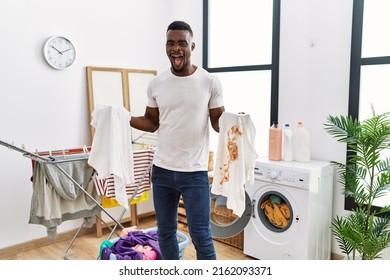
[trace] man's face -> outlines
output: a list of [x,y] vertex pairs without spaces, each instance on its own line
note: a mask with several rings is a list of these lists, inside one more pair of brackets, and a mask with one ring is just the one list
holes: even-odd
[[183,30],[170,30],[167,32],[166,51],[167,55],[170,60],[172,68],[172,72],[178,76],[182,75],[188,75],[190,70],[191,62],[191,53],[195,46],[190,35],[189,31]]

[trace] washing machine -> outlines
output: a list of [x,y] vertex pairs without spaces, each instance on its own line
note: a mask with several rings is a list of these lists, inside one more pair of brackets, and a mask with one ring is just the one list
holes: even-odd
[[247,255],[257,259],[276,260],[290,259],[305,260],[329,260],[331,253],[331,232],[333,181],[333,168],[331,163],[313,160],[307,163],[276,161],[271,161],[266,158],[260,158],[256,163],[254,173],[254,184],[245,184],[246,205],[244,213],[241,217],[234,216],[225,206],[226,198],[219,196],[212,195],[211,228],[214,236],[224,238],[230,237],[244,231],[243,252]]

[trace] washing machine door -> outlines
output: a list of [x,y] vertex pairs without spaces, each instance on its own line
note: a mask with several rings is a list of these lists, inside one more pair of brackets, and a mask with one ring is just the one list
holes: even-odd
[[225,196],[217,195],[211,193],[211,208],[210,212],[211,229],[213,237],[222,238],[228,238],[236,235],[243,231],[247,225],[251,217],[251,203],[249,195],[245,191],[245,209],[243,214],[239,217],[233,213],[233,211],[226,206],[227,199]]

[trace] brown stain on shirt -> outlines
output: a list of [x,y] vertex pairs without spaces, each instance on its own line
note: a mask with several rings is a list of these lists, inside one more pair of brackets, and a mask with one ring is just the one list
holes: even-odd
[[228,138],[227,148],[228,152],[227,159],[226,163],[223,166],[221,172],[222,177],[221,175],[220,185],[221,185],[226,182],[228,182],[230,177],[229,172],[230,164],[238,159],[239,154],[239,150],[236,142],[237,138],[237,136],[242,136],[243,132],[239,129],[238,125],[236,125],[231,127],[231,129],[227,132]]

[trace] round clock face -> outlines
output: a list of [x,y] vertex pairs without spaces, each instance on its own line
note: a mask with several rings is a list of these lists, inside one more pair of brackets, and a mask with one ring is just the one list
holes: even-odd
[[56,37],[51,37],[46,41],[44,45],[43,52],[45,58],[48,64],[54,68],[59,70],[67,68],[73,64],[76,58],[76,51],[75,47],[71,41],[64,37],[58,36],[54,36]]

